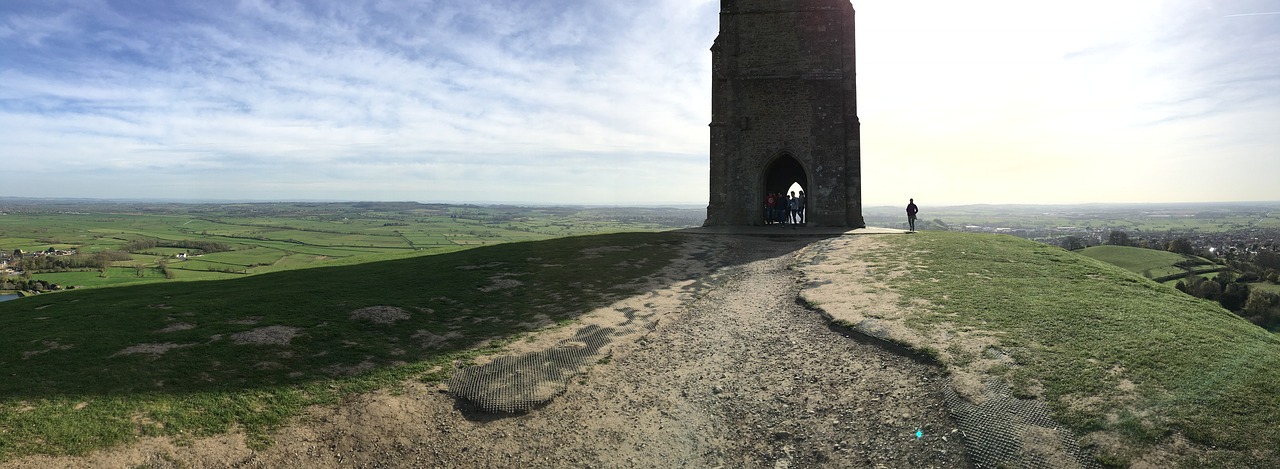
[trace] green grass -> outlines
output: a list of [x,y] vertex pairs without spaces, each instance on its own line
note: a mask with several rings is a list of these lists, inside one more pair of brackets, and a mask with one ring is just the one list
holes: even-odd
[[[1106,263],[1049,246],[1006,236],[933,232],[889,239],[892,250],[869,255],[890,265],[911,265],[909,274],[890,281],[892,288],[904,295],[904,307],[913,299],[925,299],[931,304],[907,322],[911,326],[926,331],[940,328],[979,331],[995,339],[1017,364],[1001,371],[1020,393],[1041,393],[1060,421],[1082,433],[1101,432],[1119,435],[1130,450],[1104,449],[1104,459],[1125,462],[1178,431],[1203,447],[1225,450],[1217,464],[1280,466],[1280,426],[1280,387],[1280,338],[1211,303],[1191,297]],[[1182,462],[1196,466],[1206,462],[1191,460]],[[946,344],[931,344],[937,350]]]
[[1251,289],[1256,289],[1269,292],[1271,293],[1280,294],[1280,285],[1267,282],[1252,282],[1248,284]]
[[[0,343],[0,368],[7,374],[0,382],[0,461],[28,454],[78,454],[131,441],[142,435],[166,435],[187,438],[241,428],[263,443],[270,431],[309,405],[335,402],[340,396],[426,376],[440,377],[435,368],[480,349],[491,339],[514,338],[542,316],[562,322],[634,292],[628,285],[666,265],[677,253],[681,234],[648,233],[590,236],[498,245],[431,256],[419,256],[336,267],[318,267],[212,282],[164,283],[48,294],[0,303],[0,327],[7,339]],[[242,345],[231,339],[235,334],[268,326],[292,326],[299,334],[287,345]],[[351,312],[369,306],[394,306],[411,314],[411,318],[388,326],[351,319]],[[162,354],[120,354],[138,344],[180,344]],[[603,250],[599,256],[583,256],[584,249],[622,245],[622,250]],[[499,278],[520,282],[486,291]],[[364,370],[348,377],[343,370]]]
[[1134,273],[1140,274],[1148,278],[1157,279],[1186,273],[1187,269],[1177,264],[1193,266],[1192,270],[1197,272],[1216,269],[1221,267],[1206,259],[1196,256],[1185,255],[1164,251],[1125,246],[1104,245],[1091,247],[1079,251],[1079,254],[1112,264]]
[[109,268],[105,278],[99,270],[39,274],[37,277],[63,286],[86,287],[115,286],[113,285],[132,284],[147,281],[159,281],[164,280],[163,274],[154,269],[145,269],[142,278],[138,277],[137,270],[132,268]]
[[258,264],[268,265],[276,262],[288,254],[284,251],[268,248],[256,247],[255,248],[225,252],[207,254],[197,257],[191,258],[210,262],[214,262],[246,266]]

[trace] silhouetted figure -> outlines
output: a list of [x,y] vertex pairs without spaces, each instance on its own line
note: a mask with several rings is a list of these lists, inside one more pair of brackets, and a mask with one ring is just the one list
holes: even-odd
[[776,206],[777,202],[775,193],[769,193],[766,198],[765,207],[766,205],[766,224],[773,224],[775,220],[775,216]]
[[793,226],[800,223],[800,214],[799,216],[801,199],[795,195],[795,191],[791,191],[789,197],[789,203],[788,210],[789,208],[788,220]]
[[799,216],[799,220],[801,224],[805,224],[805,214],[807,207],[807,199],[804,191],[799,191],[799,203],[800,209]]
[[918,207],[914,203],[914,199],[909,199],[909,203],[907,207],[906,206],[906,211],[910,229],[910,232],[916,232],[915,224],[918,212]]

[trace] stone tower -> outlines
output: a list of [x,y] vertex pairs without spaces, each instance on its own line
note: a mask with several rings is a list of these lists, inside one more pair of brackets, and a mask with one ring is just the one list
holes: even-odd
[[861,203],[859,119],[856,110],[854,11],[849,0],[721,0],[720,30],[712,48],[713,76],[710,158],[710,200],[706,225],[763,225],[766,193],[787,191],[793,183],[799,183],[807,194],[807,224],[819,226],[865,227]]

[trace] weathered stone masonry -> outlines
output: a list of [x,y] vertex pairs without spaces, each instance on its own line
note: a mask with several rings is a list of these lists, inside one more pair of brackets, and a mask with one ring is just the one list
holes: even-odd
[[808,223],[812,225],[862,227],[859,124],[856,109],[854,11],[849,0],[721,0],[720,31],[713,46],[713,104],[710,157],[710,197],[707,225],[763,225],[763,202],[768,192],[784,192],[794,182],[799,182],[808,195]]

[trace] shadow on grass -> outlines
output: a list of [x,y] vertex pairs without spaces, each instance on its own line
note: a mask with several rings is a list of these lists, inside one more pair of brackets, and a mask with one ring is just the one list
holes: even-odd
[[[0,347],[0,367],[7,375],[0,382],[0,400],[11,401],[68,398],[219,393],[296,387],[360,376],[399,366],[433,360],[483,346],[489,340],[507,338],[547,324],[572,319],[624,297],[701,275],[665,279],[662,285],[644,282],[676,259],[688,241],[708,244],[697,260],[717,269],[796,251],[819,238],[778,238],[763,249],[746,250],[736,247],[734,237],[665,233],[626,233],[504,244],[445,254],[349,266],[289,271],[221,281],[171,283],[75,291],[0,303],[0,328],[6,336]],[[390,314],[380,323],[354,312],[374,307]]]

